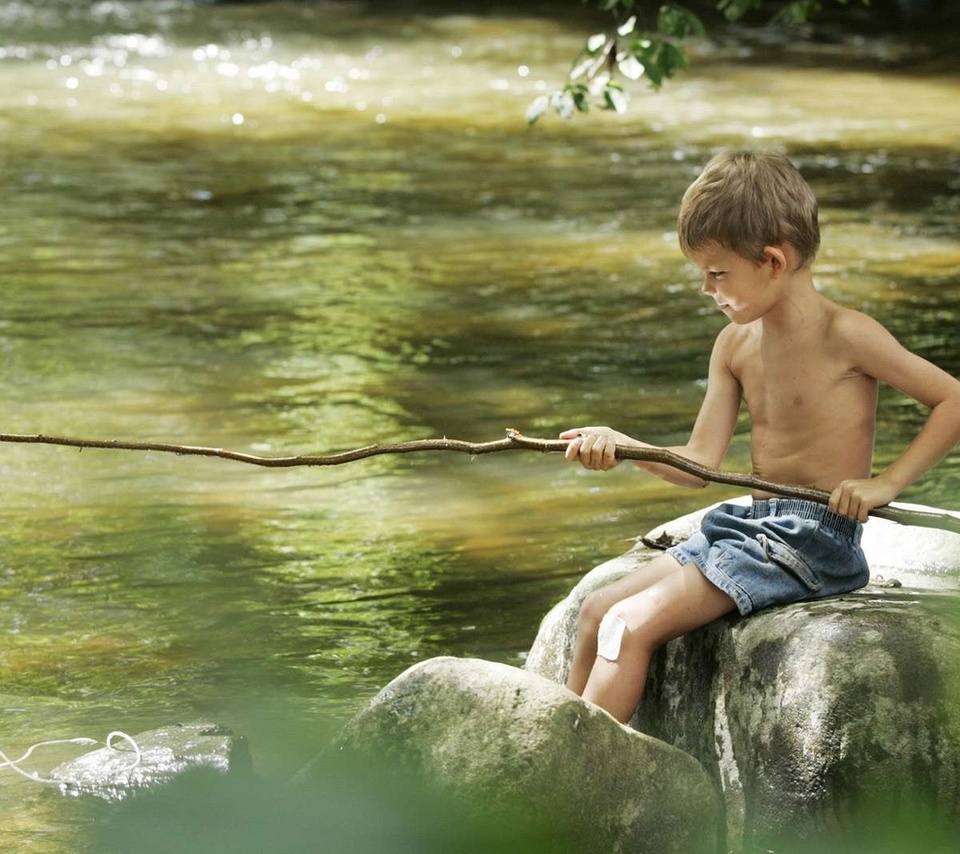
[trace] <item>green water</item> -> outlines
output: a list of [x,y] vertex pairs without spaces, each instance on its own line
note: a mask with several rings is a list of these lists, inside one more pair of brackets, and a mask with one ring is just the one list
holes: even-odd
[[[198,6],[176,0],[0,2],[0,207],[2,431],[181,442],[266,454],[317,453],[388,441],[445,436],[480,441],[500,438],[508,426],[546,437],[581,423],[610,423],[655,443],[682,441],[699,406],[710,343],[724,320],[701,297],[671,233],[678,199],[704,160],[720,145],[764,142],[790,151],[822,198],[824,234],[818,280],[833,297],[872,312],[912,348],[960,375],[960,238],[958,234],[960,91],[955,62],[917,59],[911,46],[878,38],[835,48],[700,47],[693,72],[657,95],[638,88],[629,115],[524,124],[524,109],[538,93],[559,83],[588,26],[577,8],[563,16],[511,13],[426,15],[403,3],[380,15],[358,3]],[[141,730],[198,717],[221,721],[248,737],[257,769],[270,778],[290,776],[369,697],[410,664],[435,655],[469,655],[520,665],[544,613],[586,569],[629,548],[629,538],[729,492],[684,492],[626,470],[594,475],[539,454],[385,456],[337,468],[276,470],[161,454],[0,445],[0,747],[13,756],[40,739]],[[78,806],[8,772],[0,772],[0,851],[82,851],[90,821]],[[877,461],[889,461],[918,428],[924,413],[890,392],[884,396]],[[960,458],[954,455],[903,498],[959,508]],[[57,748],[30,761],[40,772],[77,751]],[[746,469],[746,437],[738,438],[726,466]]]

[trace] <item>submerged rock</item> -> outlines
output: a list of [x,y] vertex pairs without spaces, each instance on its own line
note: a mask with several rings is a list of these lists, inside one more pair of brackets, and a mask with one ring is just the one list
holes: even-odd
[[186,771],[198,768],[211,768],[221,772],[250,771],[251,763],[246,741],[219,725],[208,723],[192,723],[167,726],[131,736],[136,748],[124,737],[112,738],[107,746],[87,753],[78,758],[59,765],[50,772],[50,779],[61,781],[61,792],[72,795],[91,795],[107,801],[120,801],[135,791],[154,787],[167,782]]
[[719,852],[723,815],[718,790],[694,758],[660,741],[625,727],[601,710],[587,704],[561,686],[515,667],[478,660],[435,658],[413,666],[390,683],[346,727],[335,746],[360,758],[369,757],[418,774],[464,801],[507,814],[530,815],[556,829],[565,851],[703,854]]
[[[744,618],[731,616],[666,645],[654,660],[641,709],[630,725],[688,752],[704,765],[724,792],[730,849],[768,849],[788,839],[858,832],[858,822],[880,814],[892,822],[918,809],[952,823],[960,816],[960,597],[952,591],[960,565],[960,536],[925,529],[899,528],[869,522],[863,543],[872,567],[907,580],[892,589],[878,584],[842,597],[769,609]],[[544,620],[525,666],[532,672],[562,683],[569,667],[580,603],[590,590],[614,580],[652,557],[655,551],[640,547],[591,571]],[[682,537],[698,522],[699,513],[666,526],[667,533]]]

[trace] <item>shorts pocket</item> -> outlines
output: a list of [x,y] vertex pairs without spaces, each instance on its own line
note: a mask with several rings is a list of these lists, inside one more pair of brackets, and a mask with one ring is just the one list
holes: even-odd
[[798,551],[783,543],[772,539],[762,533],[758,533],[755,537],[769,559],[793,575],[812,593],[818,593],[824,585]]

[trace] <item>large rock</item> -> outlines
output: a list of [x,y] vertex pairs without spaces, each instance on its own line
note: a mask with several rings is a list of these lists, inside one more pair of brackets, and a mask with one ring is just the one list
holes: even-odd
[[[922,808],[949,822],[957,818],[960,805],[960,599],[954,591],[960,560],[960,537],[945,532],[908,528],[871,520],[863,541],[878,583],[848,596],[770,609],[743,619],[733,615],[667,645],[655,658],[640,711],[630,724],[697,757],[724,790],[730,848],[774,847],[784,840],[857,829],[858,816]],[[569,666],[579,605],[588,591],[619,577],[656,553],[640,545],[626,555],[595,568],[546,617],[525,665],[531,672],[563,682]],[[700,513],[666,526],[668,535],[684,536],[697,525]],[[659,529],[647,536],[648,541],[665,533]],[[894,575],[902,586],[887,587]]]
[[437,658],[415,665],[386,686],[347,726],[336,743],[340,750],[389,762],[423,776],[460,799],[506,813],[532,815],[556,827],[569,851],[697,854],[719,851],[723,814],[718,791],[698,762],[687,754],[621,724],[557,684],[514,667],[485,661]]

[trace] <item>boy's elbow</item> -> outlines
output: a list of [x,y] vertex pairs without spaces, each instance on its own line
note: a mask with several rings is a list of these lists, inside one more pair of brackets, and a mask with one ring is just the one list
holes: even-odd
[[947,421],[955,426],[956,432],[960,436],[960,384],[958,384],[958,389],[955,393],[945,398],[933,407],[932,411],[942,416],[943,420]]

